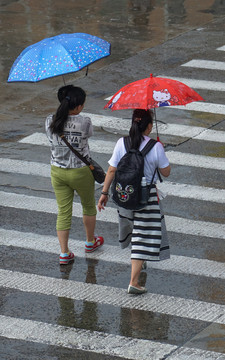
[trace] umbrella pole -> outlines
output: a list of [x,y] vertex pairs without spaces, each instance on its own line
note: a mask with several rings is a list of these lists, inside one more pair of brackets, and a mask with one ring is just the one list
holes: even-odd
[[154,107],[155,122],[156,126],[157,140],[157,141],[161,141],[159,139],[158,131],[158,127],[156,115],[156,111]]
[[66,84],[65,79],[63,75],[62,76],[64,84],[65,86]]

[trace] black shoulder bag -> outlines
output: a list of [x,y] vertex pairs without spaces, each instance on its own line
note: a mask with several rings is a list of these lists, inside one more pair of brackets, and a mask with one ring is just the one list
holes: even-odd
[[76,156],[88,166],[92,172],[94,178],[97,183],[101,184],[103,183],[105,179],[105,175],[106,175],[103,169],[97,162],[92,159],[89,160],[81,155],[78,151],[74,149],[72,145],[68,142],[64,135],[59,136],[61,137],[61,138],[64,142]]

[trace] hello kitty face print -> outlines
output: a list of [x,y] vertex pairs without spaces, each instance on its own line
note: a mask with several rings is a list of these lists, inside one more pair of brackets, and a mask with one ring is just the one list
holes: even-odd
[[169,91],[167,89],[163,89],[159,91],[153,90],[153,98],[159,107],[166,106],[170,106],[171,104],[169,100],[171,99],[171,95]]

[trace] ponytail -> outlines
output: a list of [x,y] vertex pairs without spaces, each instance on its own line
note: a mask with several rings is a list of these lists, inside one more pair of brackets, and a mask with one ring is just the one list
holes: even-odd
[[134,149],[139,149],[140,144],[143,139],[144,138],[142,134],[146,129],[148,125],[153,123],[153,119],[152,112],[149,110],[139,109],[135,109],[133,113],[132,119],[132,123],[131,127],[129,131],[129,135],[131,139],[131,148]]
[[58,91],[58,98],[60,102],[60,104],[57,110],[55,115],[53,116],[53,120],[51,124],[50,125],[50,129],[54,134],[61,135],[64,129],[64,127],[69,115],[69,111],[74,109],[78,106],[84,104],[86,98],[86,94],[84,90],[78,87],[74,87],[73,85],[66,85],[68,86],[61,87]]

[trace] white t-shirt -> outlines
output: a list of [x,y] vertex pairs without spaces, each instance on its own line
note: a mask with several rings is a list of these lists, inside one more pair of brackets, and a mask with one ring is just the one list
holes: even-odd
[[[170,165],[167,157],[166,156],[163,146],[160,142],[157,142],[150,152],[145,156],[144,161],[144,174],[146,178],[147,182],[151,182],[156,167],[160,168],[164,168]],[[117,142],[114,149],[112,156],[108,162],[110,166],[117,167],[118,164],[121,158],[126,154],[126,150],[124,144],[123,138],[120,138]],[[139,150],[142,150],[149,140],[149,136],[144,136],[144,140],[141,143]],[[154,184],[158,178],[157,172],[154,179]]]

